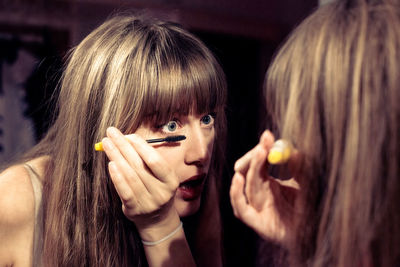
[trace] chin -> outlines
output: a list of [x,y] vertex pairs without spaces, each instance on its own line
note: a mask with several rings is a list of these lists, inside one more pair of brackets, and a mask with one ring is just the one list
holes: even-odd
[[198,197],[198,198],[191,200],[184,200],[180,198],[175,198],[175,200],[174,205],[178,213],[181,218],[193,215],[194,214],[200,209],[201,197]]

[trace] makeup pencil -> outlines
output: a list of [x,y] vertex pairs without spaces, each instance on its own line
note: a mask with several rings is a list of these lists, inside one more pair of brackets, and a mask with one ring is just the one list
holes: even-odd
[[275,141],[270,150],[268,156],[268,161],[269,163],[274,165],[283,164],[287,162],[292,154],[293,150],[293,146],[289,141],[281,139]]
[[[176,136],[170,136],[163,138],[147,139],[146,142],[149,143],[154,143],[167,142],[169,143],[181,141],[186,139],[186,136],[182,135],[178,135]],[[97,142],[94,147],[96,151],[103,151],[103,149],[102,142]]]

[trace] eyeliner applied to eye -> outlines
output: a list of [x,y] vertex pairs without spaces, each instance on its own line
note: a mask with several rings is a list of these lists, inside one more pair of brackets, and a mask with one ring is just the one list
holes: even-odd
[[[182,135],[177,135],[175,136],[170,136],[163,138],[147,139],[146,141],[147,143],[151,143],[168,142],[169,143],[181,141],[186,139],[186,136]],[[99,142],[94,145],[96,151],[103,151],[103,149],[102,142]]]

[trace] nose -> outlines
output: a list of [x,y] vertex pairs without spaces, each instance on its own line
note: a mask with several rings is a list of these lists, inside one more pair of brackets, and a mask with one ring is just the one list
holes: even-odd
[[191,164],[202,166],[206,165],[210,159],[212,150],[213,143],[213,139],[204,131],[199,127],[191,127],[188,133],[186,133],[188,141],[184,142],[186,147],[185,156],[185,163],[190,165]]

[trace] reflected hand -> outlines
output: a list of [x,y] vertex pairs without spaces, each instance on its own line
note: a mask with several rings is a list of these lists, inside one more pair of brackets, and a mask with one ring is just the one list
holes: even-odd
[[258,145],[248,152],[235,163],[235,173],[233,177],[230,192],[231,201],[235,216],[242,220],[246,224],[252,228],[263,238],[281,243],[285,243],[291,236],[290,231],[292,227],[294,212],[294,204],[299,187],[297,182],[292,178],[286,181],[282,181],[269,176],[267,169],[268,165],[267,160],[268,153],[274,142],[274,137],[269,131],[265,131],[261,137]]

